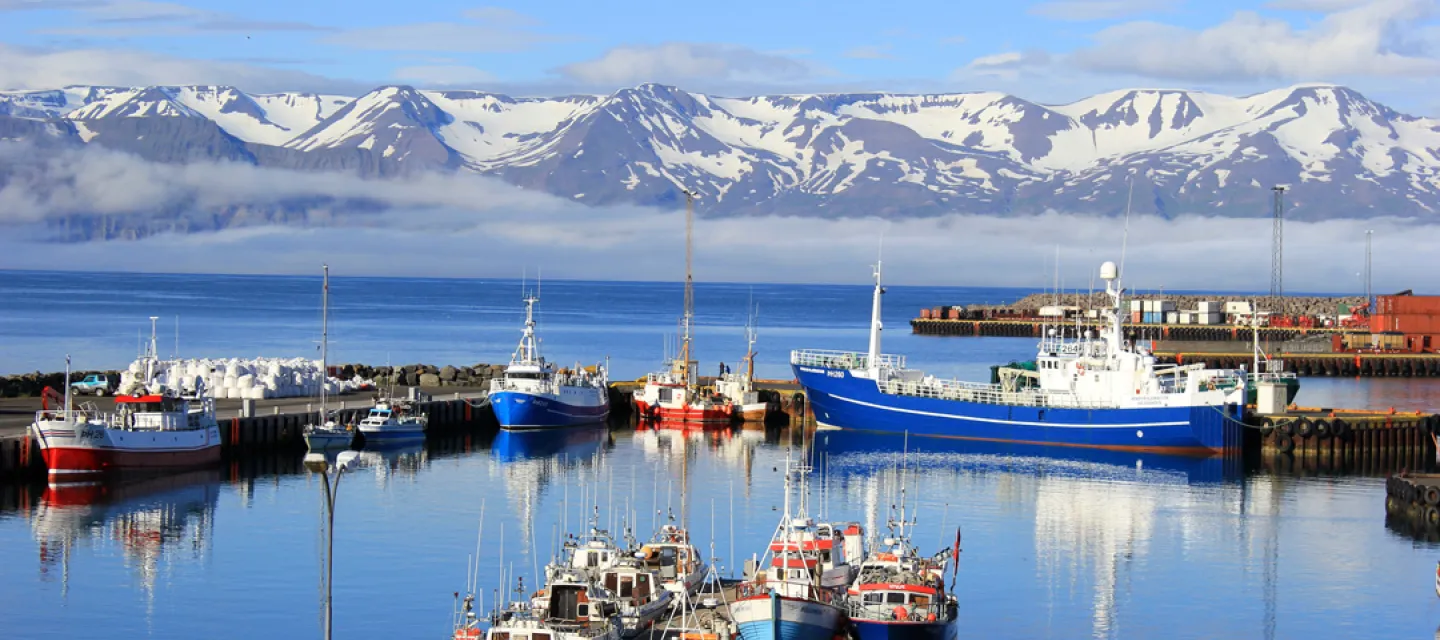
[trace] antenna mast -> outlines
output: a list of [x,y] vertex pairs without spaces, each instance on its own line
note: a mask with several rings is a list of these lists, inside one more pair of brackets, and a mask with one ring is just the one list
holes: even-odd
[[1274,199],[1272,242],[1272,256],[1270,294],[1272,299],[1272,312],[1278,312],[1284,316],[1283,299],[1283,219],[1284,207],[1283,200],[1286,187],[1278,185],[1272,188]]
[[680,371],[687,385],[690,383],[691,377],[690,363],[692,358],[691,347],[691,325],[693,321],[693,236],[694,218],[693,207],[695,194],[687,189],[683,191],[686,198],[686,222],[685,235],[686,269],[684,288],[683,334],[682,341]]
[[322,299],[322,325],[320,397],[321,403],[320,425],[324,425],[327,417],[326,408],[328,380],[328,309],[329,279],[328,264],[323,264],[323,271],[324,277]]

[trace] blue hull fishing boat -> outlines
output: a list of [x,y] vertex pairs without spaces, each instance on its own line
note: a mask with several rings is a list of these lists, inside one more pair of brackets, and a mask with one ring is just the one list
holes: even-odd
[[1057,326],[1046,331],[1033,366],[1000,367],[990,384],[938,378],[905,366],[905,357],[880,353],[881,269],[876,265],[869,349],[866,353],[810,350],[792,351],[791,365],[807,396],[819,427],[887,432],[981,440],[1188,454],[1238,453],[1241,435],[1240,416],[1248,384],[1244,371],[1207,369],[1203,364],[1163,366],[1146,350],[1127,343],[1123,334],[1122,293],[1116,264],[1107,261],[1100,270],[1114,307],[1102,311],[1108,326],[1101,332],[1075,330],[1076,337],[1066,340]]
[[541,356],[535,334],[534,305],[539,298],[532,296],[525,299],[527,316],[521,340],[503,377],[493,380],[489,397],[500,428],[509,430],[552,429],[596,424],[606,421],[609,411],[608,383],[606,369],[601,365],[560,370]]
[[419,413],[407,402],[385,398],[377,401],[357,427],[363,437],[366,448],[412,445],[425,442],[428,417]]
[[[787,456],[785,471],[785,500],[782,518],[765,553],[739,586],[730,610],[741,640],[832,640],[844,630],[845,620],[843,589],[850,572],[845,562],[845,554],[837,554],[833,539],[821,542],[820,529],[807,513],[807,493],[806,478],[811,469],[806,465],[793,466]],[[793,508],[792,494],[798,497],[798,508]]]

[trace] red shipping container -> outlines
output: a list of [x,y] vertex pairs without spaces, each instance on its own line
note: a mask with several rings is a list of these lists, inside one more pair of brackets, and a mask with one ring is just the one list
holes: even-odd
[[1440,333],[1440,316],[1434,315],[1393,314],[1384,316],[1383,321],[1387,331],[1399,332],[1409,334],[1435,334]]
[[1440,296],[1424,296],[1407,295],[1403,296],[1377,296],[1377,313],[1389,315],[1431,315],[1440,314]]
[[952,320],[958,320],[960,317],[960,310],[957,308],[951,308],[947,311],[946,318]]

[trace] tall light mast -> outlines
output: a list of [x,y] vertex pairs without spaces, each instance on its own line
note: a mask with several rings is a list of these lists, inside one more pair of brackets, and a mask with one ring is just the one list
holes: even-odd
[[693,210],[694,198],[694,193],[686,189],[684,193],[686,200],[686,227],[685,234],[686,268],[684,287],[684,307],[682,323],[683,333],[682,341],[680,371],[683,379],[688,385],[691,381],[691,371],[690,364],[692,359],[691,346],[691,327],[693,320],[693,238],[694,216]]

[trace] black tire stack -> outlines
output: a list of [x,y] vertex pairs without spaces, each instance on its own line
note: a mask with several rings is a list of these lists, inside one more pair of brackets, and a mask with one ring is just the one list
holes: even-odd
[[1429,529],[1440,529],[1440,477],[1429,479],[1423,482],[1408,477],[1392,476],[1387,479],[1387,496],[1386,503],[1387,513],[1393,517],[1402,517],[1410,520],[1414,523]]

